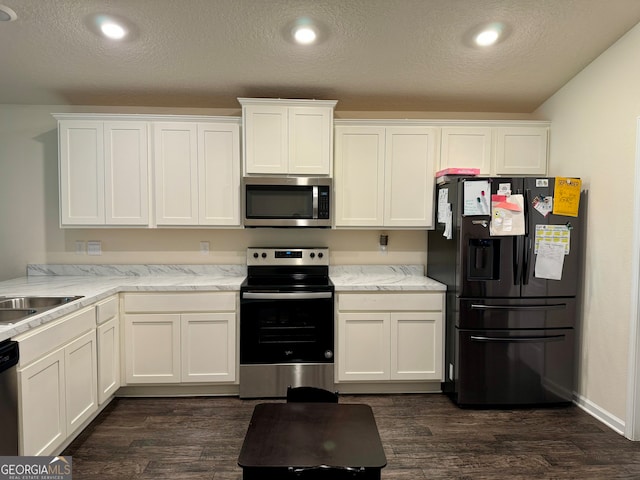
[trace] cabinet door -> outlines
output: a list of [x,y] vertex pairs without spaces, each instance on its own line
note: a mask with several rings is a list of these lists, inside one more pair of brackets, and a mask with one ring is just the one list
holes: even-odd
[[235,313],[203,313],[201,314],[182,314],[182,382],[230,382],[235,381],[236,364],[235,360],[236,330]]
[[154,125],[154,150],[156,209],[156,224],[161,225],[198,225],[198,182],[197,159],[197,124],[184,122],[159,122]]
[[334,184],[335,190],[335,226],[351,226],[368,227],[383,226],[384,176],[385,132],[384,127],[358,126],[339,126],[335,128],[336,142]]
[[105,204],[106,224],[113,225],[147,225],[149,221],[149,193],[148,184],[149,180],[148,127],[147,122],[105,122],[104,126],[105,178]]
[[60,186],[60,222],[62,226],[71,225],[101,225],[105,223],[104,188],[104,144],[103,123],[97,121],[65,120],[59,122],[59,164]]
[[125,377],[127,384],[144,384],[155,383],[160,384],[180,382],[180,315],[176,314],[138,314],[125,316]]
[[118,318],[115,317],[98,326],[97,330],[98,382],[98,404],[102,404],[120,388],[120,331]]
[[20,417],[21,421],[20,430],[20,455],[51,455],[66,438],[66,411],[65,406],[66,392],[64,380],[65,376],[64,371],[65,354],[64,349],[58,349],[18,372],[20,395]]
[[67,436],[77,430],[98,409],[97,392],[97,362],[96,333],[93,329],[77,339],[65,347],[65,372]]
[[200,123],[198,127],[198,166],[199,188],[199,225],[228,225],[233,226],[240,225],[240,163],[239,140],[239,126],[232,124],[212,124]]
[[476,168],[480,169],[480,174],[487,175],[491,175],[491,161],[492,129],[489,127],[443,127],[441,131],[441,142],[440,163],[437,170],[454,167],[463,168]]
[[288,110],[286,106],[268,105],[248,105],[243,107],[245,174],[286,174],[288,169],[288,160],[289,156],[288,147]]
[[389,325],[390,317],[388,313],[338,313],[338,356],[337,360],[339,381],[364,380],[390,380],[390,354]]
[[496,155],[495,162],[496,174],[501,175],[546,175],[547,167],[548,139],[548,127],[505,127],[496,129]]
[[443,349],[442,316],[442,312],[399,312],[391,314],[391,380],[442,380]]
[[289,107],[288,116],[289,157],[288,166],[288,173],[308,175],[327,175],[331,174],[332,156],[332,131],[333,109],[320,107]]
[[437,132],[436,128],[416,127],[395,127],[386,129],[386,145],[385,166],[384,225],[391,227],[420,227],[429,228],[433,227],[433,212],[435,161],[437,149]]

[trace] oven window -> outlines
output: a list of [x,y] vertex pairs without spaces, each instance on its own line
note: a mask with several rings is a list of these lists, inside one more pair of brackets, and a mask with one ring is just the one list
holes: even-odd
[[240,355],[242,364],[256,363],[260,364],[298,362],[328,362],[333,360],[324,356],[327,350],[333,351],[333,299],[321,300],[290,300],[278,301],[270,300],[242,301],[241,308],[240,337]]
[[309,219],[313,218],[313,187],[309,186],[275,186],[258,185],[254,186],[247,186],[246,193],[246,217],[258,219],[287,219],[292,218]]

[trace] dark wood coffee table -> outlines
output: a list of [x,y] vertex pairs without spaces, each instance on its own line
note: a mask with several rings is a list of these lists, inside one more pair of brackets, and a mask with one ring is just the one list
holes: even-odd
[[302,479],[306,478],[339,480],[345,478],[380,479],[381,469],[386,466],[386,458],[371,407],[363,404],[299,403],[264,403],[256,405],[237,463],[243,470],[243,480],[272,478],[285,479],[293,478]]

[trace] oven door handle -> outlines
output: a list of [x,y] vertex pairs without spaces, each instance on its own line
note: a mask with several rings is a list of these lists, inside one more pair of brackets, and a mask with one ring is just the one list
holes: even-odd
[[333,297],[333,292],[266,292],[262,293],[256,292],[243,292],[242,297],[244,299],[269,300],[287,300],[310,299],[329,299]]

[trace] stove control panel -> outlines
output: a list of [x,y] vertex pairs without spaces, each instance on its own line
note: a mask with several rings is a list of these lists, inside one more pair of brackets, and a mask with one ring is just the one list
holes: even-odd
[[329,249],[325,247],[305,248],[265,248],[253,247],[247,249],[247,266],[272,266],[285,265],[312,266],[316,265],[321,266],[329,266]]

